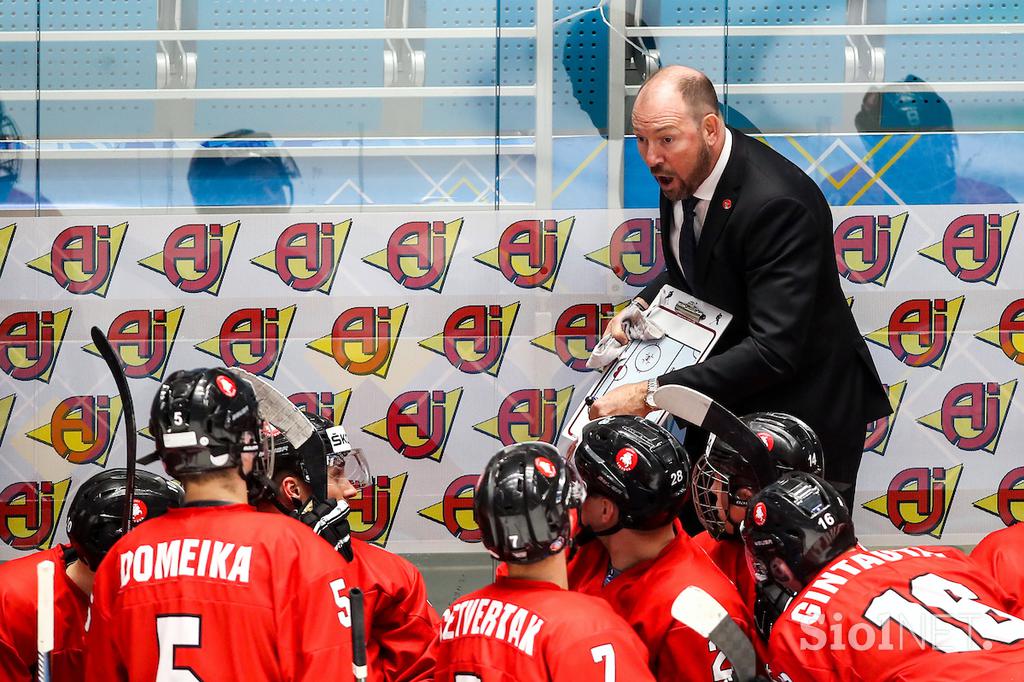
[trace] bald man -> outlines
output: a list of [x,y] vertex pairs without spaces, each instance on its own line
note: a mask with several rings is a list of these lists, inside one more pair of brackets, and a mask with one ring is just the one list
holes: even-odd
[[[658,385],[681,384],[707,394],[738,414],[769,410],[786,412],[807,421],[824,445],[824,473],[851,505],[868,423],[891,413],[888,398],[841,289],[833,248],[833,222],[828,204],[815,183],[797,167],[768,146],[724,125],[713,85],[701,71],[681,66],[669,66],[656,73],[641,89],[631,114],[639,151],[661,188],[660,205],[665,271],[636,297],[643,307],[652,302],[663,284],[670,284],[731,313],[734,318],[709,359],[697,365],[668,372],[655,380],[622,386],[602,397],[591,408],[591,417],[615,414],[645,414],[652,410],[651,395]],[[610,322],[609,332],[625,342],[619,317]]]

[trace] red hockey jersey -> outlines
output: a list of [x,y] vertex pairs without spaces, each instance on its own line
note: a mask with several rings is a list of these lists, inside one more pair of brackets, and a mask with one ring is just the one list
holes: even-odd
[[0,566],[0,678],[6,682],[30,682],[34,680],[37,662],[37,565],[44,560],[52,560],[55,564],[54,607],[54,648],[51,658],[52,682],[76,682],[85,679],[82,672],[85,626],[90,598],[66,575],[64,555],[69,549],[68,544],[59,546],[10,561]]
[[733,582],[749,611],[753,611],[756,597],[755,582],[753,574],[747,562],[743,542],[739,540],[715,540],[705,531],[692,538],[693,543],[705,551],[719,569]]
[[751,615],[734,586],[703,551],[695,546],[677,523],[675,539],[654,559],[637,564],[605,581],[609,576],[609,556],[602,545],[595,541],[582,546],[569,565],[569,587],[585,594],[603,597],[636,631],[651,653],[651,669],[658,680],[666,682],[730,680],[731,666],[725,656],[706,639],[671,617],[671,607],[679,593],[691,584],[701,587],[719,602],[757,647],[757,638]]
[[970,555],[972,560],[981,565],[1007,593],[1011,600],[1006,606],[1006,610],[1017,612],[1024,610],[1024,524],[1017,524],[988,534],[975,548]]
[[768,656],[773,678],[787,682],[874,681],[955,682],[998,679],[1003,682],[1024,680],[1024,621],[997,609],[1007,597],[960,550],[942,547],[869,551],[859,546],[838,557],[792,600],[771,631]]
[[92,619],[87,638],[86,679],[110,681],[170,679],[214,681],[260,680],[320,682],[351,673],[350,607],[347,592],[352,580],[345,561],[326,543],[298,521],[281,515],[262,514],[243,504],[217,506],[186,506],[146,522],[116,543],[97,571],[93,596]]
[[436,636],[439,619],[433,607],[429,604],[423,578],[417,569],[406,559],[354,538],[352,539],[354,558],[349,572],[354,584],[364,592],[364,598],[370,682],[419,682],[432,679],[434,664],[433,644]]
[[647,667],[647,650],[631,628],[601,600],[562,589],[552,583],[499,577],[495,583],[459,599],[442,614],[435,677],[438,682],[604,682],[611,680],[645,682],[653,679]]

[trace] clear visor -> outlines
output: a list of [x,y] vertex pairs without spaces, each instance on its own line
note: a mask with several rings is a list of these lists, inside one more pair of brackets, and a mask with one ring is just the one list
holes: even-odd
[[340,479],[345,479],[358,490],[372,485],[372,474],[361,449],[356,448],[343,453],[333,453],[327,455],[327,467],[329,482],[340,483]]
[[729,492],[730,480],[728,475],[715,467],[706,455],[699,459],[695,466],[691,481],[691,488],[695,506],[701,523],[713,538],[720,539],[728,534],[727,517],[729,506]]

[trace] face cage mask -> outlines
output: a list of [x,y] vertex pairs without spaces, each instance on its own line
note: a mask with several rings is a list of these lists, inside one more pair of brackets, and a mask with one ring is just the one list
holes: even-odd
[[738,538],[738,524],[734,524],[734,529],[730,532],[727,527],[727,519],[730,505],[746,507],[746,502],[735,498],[730,492],[731,480],[729,475],[717,469],[706,455],[699,459],[694,468],[691,481],[691,490],[695,506],[699,519],[711,537],[717,540]]
[[273,479],[275,468],[275,439],[279,437],[283,439],[284,435],[279,432],[268,424],[262,428],[260,449],[254,457],[251,471],[247,475],[242,472],[243,462],[239,461],[239,472],[246,481],[249,504],[255,506],[264,500],[275,502],[275,506],[281,507],[277,502],[277,491]]

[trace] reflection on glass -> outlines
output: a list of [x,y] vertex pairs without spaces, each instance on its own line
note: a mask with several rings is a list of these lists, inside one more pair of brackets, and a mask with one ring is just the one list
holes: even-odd
[[300,173],[292,157],[285,151],[277,147],[269,134],[248,129],[238,129],[203,142],[189,164],[188,183],[195,206],[291,206],[294,201],[293,179],[300,177]]

